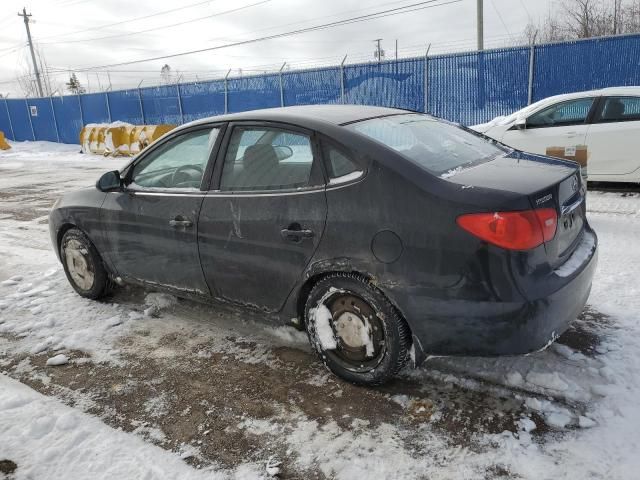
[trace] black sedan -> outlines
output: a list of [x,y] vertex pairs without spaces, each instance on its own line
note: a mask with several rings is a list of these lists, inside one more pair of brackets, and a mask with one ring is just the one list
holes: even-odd
[[262,110],[209,118],[179,127],[143,151],[123,170],[106,173],[94,187],[66,195],[53,208],[50,218],[51,240],[73,288],[82,296],[95,299],[105,296],[115,284],[134,283],[195,299],[225,301],[266,312],[307,330],[311,343],[329,369],[346,380],[362,384],[380,384],[394,375],[409,361],[418,366],[428,355],[504,355],[528,353],[545,347],[566,329],[586,304],[596,266],[597,238],[586,219],[585,190],[578,164],[514,151],[451,123],[422,114],[387,108],[356,106],[309,106]]

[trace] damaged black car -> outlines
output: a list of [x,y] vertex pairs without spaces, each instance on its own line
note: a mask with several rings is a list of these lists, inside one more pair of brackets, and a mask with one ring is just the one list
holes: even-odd
[[586,219],[586,186],[577,163],[514,151],[461,127],[423,114],[382,107],[328,105],[268,109],[207,118],[178,127],[141,152],[123,170],[106,173],[93,187],[65,195],[54,207],[50,217],[51,239],[73,289],[91,300],[103,297],[118,284],[133,283],[198,300],[227,302],[263,311],[306,330],[312,345],[328,368],[347,381],[376,386],[390,379],[408,362],[418,365],[429,355],[518,355],[542,349],[559,336],[580,313],[588,299],[597,259],[597,238]]

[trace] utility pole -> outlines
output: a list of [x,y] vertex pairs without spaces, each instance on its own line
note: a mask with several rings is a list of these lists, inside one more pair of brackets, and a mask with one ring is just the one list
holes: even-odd
[[382,38],[378,38],[373,41],[376,42],[377,46],[376,52],[374,52],[374,56],[377,60],[379,64],[380,63],[384,55],[384,51],[382,50],[381,45]]
[[39,94],[40,98],[44,96],[38,65],[36,61],[33,44],[30,32],[29,24],[31,15],[26,13],[26,8],[23,8],[23,12],[17,15],[23,17],[27,34],[33,65],[36,77]]
[[613,33],[615,36],[618,32],[618,20],[619,4],[619,0],[614,0],[614,8],[613,29]]
[[398,58],[398,39],[396,39],[395,42],[395,59],[397,62]]
[[482,52],[483,48],[484,33],[483,24],[483,0],[477,0],[477,50]]

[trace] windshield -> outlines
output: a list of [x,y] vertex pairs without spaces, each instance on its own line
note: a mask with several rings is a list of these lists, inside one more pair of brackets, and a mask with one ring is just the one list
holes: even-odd
[[377,118],[354,123],[346,127],[373,139],[396,151],[420,166],[437,175],[445,174],[454,170],[495,157],[505,152],[491,142],[453,125],[423,114],[404,114]]

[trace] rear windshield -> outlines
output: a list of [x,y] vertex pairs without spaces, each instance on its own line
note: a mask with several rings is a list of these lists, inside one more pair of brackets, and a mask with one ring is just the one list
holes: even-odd
[[396,151],[420,166],[437,175],[445,175],[465,166],[469,166],[495,157],[505,152],[491,142],[453,125],[422,114],[403,114],[377,118],[354,123],[346,127],[371,138]]

